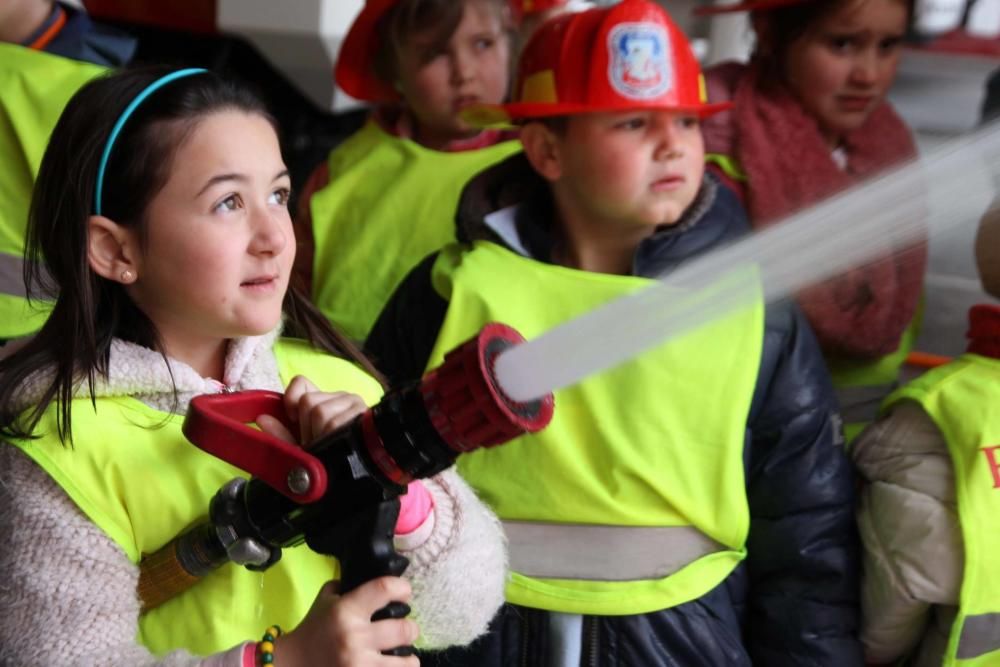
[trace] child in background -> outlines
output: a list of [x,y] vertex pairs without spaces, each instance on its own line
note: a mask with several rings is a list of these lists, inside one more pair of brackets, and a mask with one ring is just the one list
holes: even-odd
[[0,5],[0,42],[13,44],[74,60],[109,67],[117,67],[127,64],[132,58],[136,49],[136,39],[113,28],[92,21],[84,10],[77,5],[50,0],[4,0]]
[[[382,657],[378,652],[415,641],[418,626],[409,619],[370,621],[372,613],[391,600],[409,598],[410,583],[393,576],[372,581],[338,599],[329,583],[337,571],[333,560],[301,546],[285,549],[281,560],[261,574],[229,563],[159,607],[140,615],[137,563],[205,516],[213,494],[240,471],[188,444],[179,429],[190,398],[197,394],[249,389],[284,390],[287,412],[299,421],[304,442],[349,422],[382,394],[369,364],[294,291],[287,291],[295,249],[288,206],[289,176],[280,154],[274,121],[255,95],[206,71],[127,70],[86,84],[70,101],[54,130],[40,170],[31,212],[28,253],[43,262],[47,273],[33,276],[58,295],[52,315],[38,334],[0,366],[0,513],[4,591],[0,604],[0,662],[22,665],[109,664],[251,666],[272,660],[277,665],[356,664],[417,665],[416,657]],[[483,630],[502,599],[504,550],[494,518],[452,471],[410,487],[403,525],[397,524],[399,548],[411,558],[410,579],[423,642],[442,645],[469,641]],[[270,645],[247,642],[273,623],[291,630]],[[280,432],[273,419],[258,418],[265,430]],[[315,385],[296,373],[308,372]]]
[[[801,315],[789,304],[766,308],[760,300],[742,311],[557,393],[555,417],[545,432],[509,443],[499,452],[475,452],[459,463],[460,472],[501,517],[509,542],[512,573],[505,606],[488,635],[467,648],[422,656],[423,665],[494,667],[513,665],[576,666],[858,665],[862,659],[857,630],[857,555],[851,467],[839,446],[833,395],[818,347]],[[682,263],[743,236],[750,228],[735,195],[705,172],[699,120],[726,107],[704,103],[698,65],[684,36],[659,4],[646,0],[625,0],[616,6],[555,17],[540,27],[520,58],[516,103],[478,110],[482,121],[519,121],[524,153],[486,170],[465,187],[457,214],[459,241],[420,264],[394,294],[366,343],[384,371],[397,380],[418,378],[457,340],[489,320],[509,323],[530,338],[669,274]]]
[[512,134],[475,128],[461,119],[460,112],[471,104],[500,103],[507,94],[510,56],[510,37],[506,0],[369,0],[344,39],[335,72],[337,84],[350,95],[379,105],[365,126],[333,151],[305,185],[296,222],[296,235],[301,249],[296,272],[316,306],[349,337],[363,339],[398,282],[418,261],[454,239],[452,217],[462,185],[476,172],[520,149]]
[[[885,98],[894,77],[912,5],[906,0],[751,0],[737,5],[715,7],[704,12],[750,11],[757,42],[749,64],[724,63],[706,72],[709,100],[733,100],[734,110],[711,119],[704,126],[707,152],[714,171],[742,196],[754,228],[763,227],[914,156],[917,151],[910,133]],[[917,335],[918,312],[927,252],[922,244],[852,270],[835,279],[803,291],[798,300],[822,346],[838,393],[849,439],[876,415],[880,402],[898,380],[899,371]]]
[[[969,346],[965,355],[918,378],[889,397],[881,419],[862,433],[850,453],[864,480],[858,517],[864,548],[862,641],[870,664],[905,664],[920,667],[948,665],[996,665],[1000,659],[1000,637],[995,619],[1000,611],[1000,593],[993,584],[1000,545],[995,526],[1000,504],[1000,307],[994,304],[976,306],[970,311]],[[976,244],[976,258],[984,290],[1000,299],[1000,219],[995,210],[982,221]]]
[[0,5],[0,114],[0,221],[0,346],[9,340],[31,334],[40,328],[51,307],[51,303],[35,301],[29,305],[22,283],[22,257],[31,192],[40,161],[52,129],[67,101],[83,84],[104,71],[105,66],[121,66],[131,59],[136,47],[135,40],[113,29],[92,22],[83,10],[51,0],[4,0]]

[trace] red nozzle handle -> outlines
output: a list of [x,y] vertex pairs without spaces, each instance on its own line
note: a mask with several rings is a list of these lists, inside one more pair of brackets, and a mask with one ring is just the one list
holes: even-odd
[[185,436],[199,448],[251,474],[295,502],[304,504],[317,501],[325,494],[327,486],[326,470],[320,461],[300,447],[248,426],[263,414],[273,416],[295,432],[285,412],[282,394],[270,391],[255,390],[225,394],[200,395],[191,400],[182,429]]

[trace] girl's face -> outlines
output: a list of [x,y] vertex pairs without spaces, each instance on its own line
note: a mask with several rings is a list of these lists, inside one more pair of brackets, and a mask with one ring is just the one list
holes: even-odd
[[459,115],[463,108],[476,104],[500,104],[506,95],[509,73],[509,41],[496,8],[492,3],[476,0],[467,0],[464,4],[463,16],[455,31],[444,46],[430,43],[427,35],[415,35],[406,40],[400,49],[398,70],[400,91],[416,122],[417,138],[430,148],[443,148],[448,142],[474,135],[479,131],[464,122]]
[[290,182],[271,123],[259,115],[233,110],[211,114],[198,122],[174,155],[172,171],[163,189],[153,199],[146,212],[147,245],[136,262],[136,281],[128,287],[130,297],[157,327],[168,354],[183,360],[197,347],[234,337],[265,334],[278,324],[296,248],[287,204]]
[[833,146],[837,145],[844,134],[860,127],[883,100],[895,76],[908,17],[907,6],[903,0],[854,0],[843,5],[790,44],[785,60],[785,77],[792,91],[804,107],[819,123],[821,130]]

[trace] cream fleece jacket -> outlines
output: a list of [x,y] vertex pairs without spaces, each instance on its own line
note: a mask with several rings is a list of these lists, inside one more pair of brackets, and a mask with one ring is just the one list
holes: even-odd
[[[197,657],[180,650],[157,659],[136,642],[140,606],[136,591],[139,572],[116,543],[90,521],[45,472],[14,447],[0,443],[0,567],[0,665],[52,667],[88,664],[235,667],[241,666],[242,644],[217,656]],[[412,583],[414,616],[421,629],[421,646],[436,647],[467,643],[483,632],[502,602],[506,571],[506,551],[500,523],[452,469],[424,482],[436,505],[430,518],[414,534],[405,536],[396,547],[411,560],[405,576]],[[217,381],[199,376],[190,366],[171,360],[169,370],[161,355],[151,350],[116,339],[112,347],[108,379],[97,382],[97,396],[129,395],[157,409],[184,412],[192,396],[220,391]],[[265,336],[235,340],[230,345],[223,382],[234,389],[283,390],[272,349],[278,331]],[[39,393],[45,379],[37,378],[22,388],[26,405]],[[176,403],[172,391],[171,372],[178,391]]]
[[853,444],[850,452],[864,482],[858,508],[858,526],[864,547],[861,638],[869,664],[889,664],[904,655],[913,656],[907,664],[916,667],[940,667],[957,609],[964,567],[964,549],[957,512],[953,465],[943,435],[923,409],[913,401],[901,401],[888,415],[865,430]]

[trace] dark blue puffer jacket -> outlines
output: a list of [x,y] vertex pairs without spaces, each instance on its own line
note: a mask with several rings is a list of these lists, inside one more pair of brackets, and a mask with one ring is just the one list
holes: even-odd
[[[858,623],[858,548],[853,515],[853,477],[843,450],[834,396],[818,345],[797,307],[786,303],[767,307],[761,364],[745,434],[746,487],[751,518],[747,559],[724,582],[703,597],[675,607],[641,615],[609,617],[584,617],[582,666],[708,667],[740,665],[849,667],[863,664],[861,648],[855,636]],[[520,244],[537,260],[548,261],[551,244],[552,201],[546,184],[533,172],[523,156],[515,156],[481,173],[465,188],[458,212],[459,239],[504,242],[483,220],[488,213],[519,203],[515,226]],[[421,377],[449,305],[434,291],[429,278],[435,257],[431,256],[412,271],[387,305],[365,345],[375,362],[395,383]],[[708,175],[699,196],[678,224],[659,230],[641,243],[634,256],[634,275],[652,277],[664,275],[683,262],[748,233],[749,225],[736,196]],[[492,624],[490,632],[470,647],[421,656],[422,665],[484,667],[545,666],[549,641],[547,612],[507,604]]]
[[116,28],[92,21],[85,11],[64,2],[55,2],[49,16],[23,44],[27,46],[56,24],[61,16],[65,16],[65,22],[53,39],[44,46],[44,51],[67,58],[109,67],[120,67],[131,61],[137,49],[137,40]]

